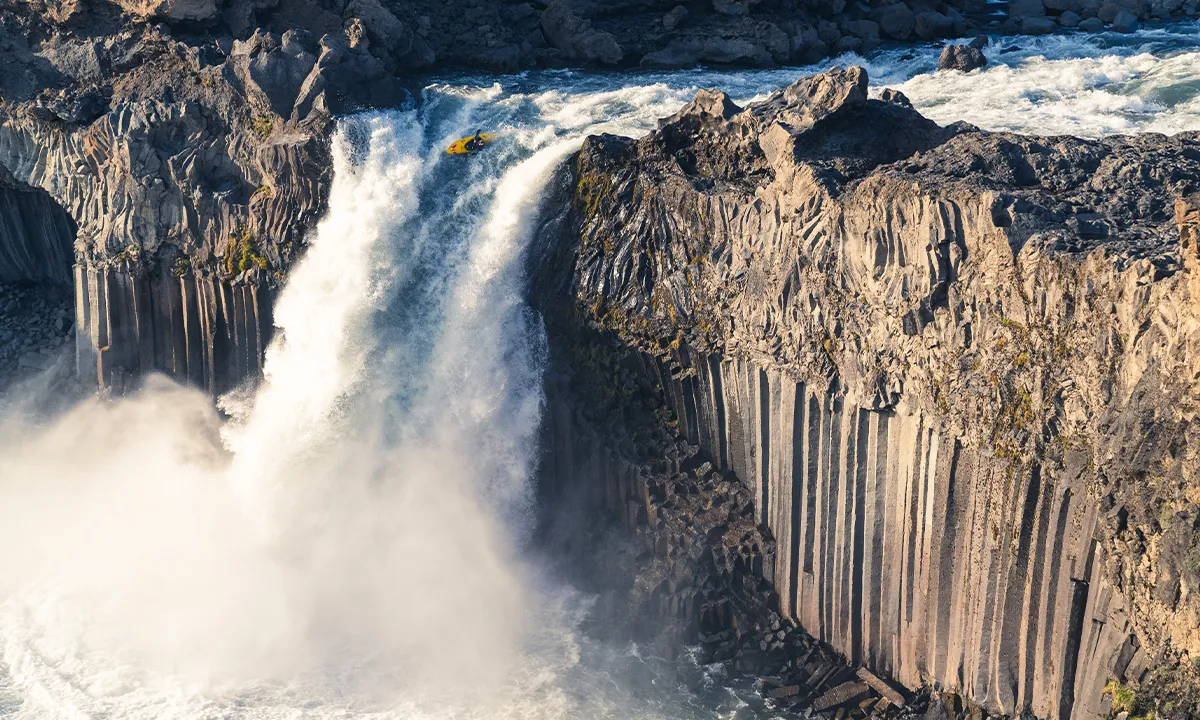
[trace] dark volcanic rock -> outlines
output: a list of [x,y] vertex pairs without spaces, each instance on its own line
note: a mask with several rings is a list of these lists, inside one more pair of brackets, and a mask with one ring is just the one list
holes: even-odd
[[554,0],[542,14],[541,25],[546,38],[550,44],[563,52],[566,58],[591,63],[616,64],[622,60],[624,53],[614,37],[609,33],[593,28],[588,20],[579,16],[574,10],[569,0]]
[[943,50],[939,58],[938,70],[956,70],[967,72],[987,66],[988,60],[981,50],[971,46],[957,45],[947,45]]
[[[1179,589],[1200,586],[1200,537],[1191,508],[1200,491],[1194,418],[1200,403],[1199,231],[1200,133],[1083,139],[986,133],[966,125],[938,128],[893,94],[876,101],[865,96],[865,72],[852,68],[805,79],[745,109],[709,90],[642,139],[591,138],[567,167],[535,250],[534,300],[546,317],[556,372],[587,379],[582,396],[563,386],[567,406],[600,396],[608,386],[637,388],[638,413],[585,419],[606,459],[590,461],[578,482],[626,502],[633,473],[608,470],[658,453],[644,438],[675,434],[698,451],[687,467],[705,463],[738,479],[750,495],[763,544],[762,568],[745,571],[786,617],[903,685],[954,684],[958,667],[990,667],[967,698],[996,714],[1064,717],[1104,713],[1108,680],[1144,681],[1165,699],[1195,693],[1189,657],[1200,657],[1199,596]],[[622,369],[600,372],[590,359],[602,346]],[[556,477],[573,476],[568,452]],[[918,658],[945,657],[931,668]]]
[[1120,10],[1112,21],[1113,30],[1123,33],[1131,33],[1137,31],[1139,27],[1137,16],[1127,10]]

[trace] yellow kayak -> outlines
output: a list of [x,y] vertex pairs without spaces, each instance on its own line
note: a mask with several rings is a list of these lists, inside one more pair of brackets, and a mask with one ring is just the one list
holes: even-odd
[[[469,154],[481,148],[470,148],[468,144],[473,140],[474,136],[470,136],[459,139],[448,146],[446,150],[446,154],[457,155]],[[498,134],[488,133],[482,133],[480,136],[485,146],[498,137]]]

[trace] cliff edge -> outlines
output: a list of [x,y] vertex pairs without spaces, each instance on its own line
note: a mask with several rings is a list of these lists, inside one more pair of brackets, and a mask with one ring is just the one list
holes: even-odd
[[[547,317],[555,376],[570,406],[573,387],[631,387],[647,409],[640,422],[681,438],[699,457],[744,482],[768,542],[761,575],[776,595],[777,610],[844,655],[908,686],[951,689],[995,714],[1088,718],[1108,711],[1126,683],[1155,692],[1160,717],[1196,717],[1193,658],[1200,658],[1200,481],[1194,425],[1200,402],[1200,134],[1146,135],[1095,140],[988,133],[963,124],[939,128],[892,90],[870,98],[865,70],[851,67],[809,77],[743,108],[718,91],[706,91],[644,138],[591,137],[565,170],[536,254],[534,300]],[[579,420],[603,452],[648,469],[638,438],[591,399],[593,417]],[[604,477],[552,444],[549,471],[558,482]],[[648,503],[635,481],[616,488],[617,504]],[[591,345],[626,359],[618,364],[583,362]]]

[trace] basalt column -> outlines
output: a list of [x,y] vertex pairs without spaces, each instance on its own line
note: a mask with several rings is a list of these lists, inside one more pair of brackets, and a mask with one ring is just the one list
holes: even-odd
[[1104,558],[1095,536],[1098,509],[1076,478],[1047,476],[1039,466],[999,460],[990,448],[969,447],[931,415],[895,410],[875,411],[852,401],[836,386],[815,388],[749,361],[709,357],[698,360],[682,379],[662,371],[663,386],[681,425],[716,465],[735,471],[753,490],[758,514],[778,542],[772,575],[781,611],[844,654],[915,689],[927,681],[963,692],[996,713],[1014,714],[1027,707],[1040,717],[1090,717],[1100,711],[1101,691],[1109,678],[1139,677],[1149,661],[1132,637],[1121,599],[1099,576]]
[[44,191],[18,183],[0,166],[0,282],[24,282],[51,283],[65,288],[69,286],[74,254],[73,248],[76,232],[75,224],[63,209]]
[[75,266],[76,310],[76,361],[81,378],[92,378],[98,385],[121,393],[133,378],[147,371],[158,371],[218,395],[261,373],[264,355],[273,328],[270,290],[264,286],[240,284],[189,274],[178,276],[168,271],[141,273],[79,265]]

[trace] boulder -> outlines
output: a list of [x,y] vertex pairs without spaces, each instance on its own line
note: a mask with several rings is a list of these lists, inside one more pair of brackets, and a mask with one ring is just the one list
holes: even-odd
[[1079,15],[1072,11],[1064,11],[1059,17],[1058,21],[1061,26],[1065,28],[1075,28],[1079,26],[1081,19]]
[[1058,13],[1067,12],[1078,12],[1082,6],[1081,0],[1042,0],[1046,9],[1057,11]]
[[886,103],[898,105],[905,107],[911,108],[913,103],[900,91],[889,88],[884,88],[879,95],[879,100]]
[[905,40],[909,38],[915,29],[916,21],[916,15],[903,2],[883,7],[875,14],[874,18],[880,27],[880,32],[887,37],[897,40]]
[[1180,13],[1184,10],[1185,0],[1151,0],[1149,12],[1153,17],[1163,19]]
[[947,45],[943,50],[939,59],[938,70],[955,70],[966,72],[987,66],[988,60],[982,51],[969,45]]
[[719,14],[731,16],[745,16],[749,14],[750,0],[712,0],[712,8]]
[[926,11],[916,16],[914,29],[918,37],[925,40],[947,37],[953,33],[954,22],[947,16],[941,13],[933,11]]
[[1083,31],[1088,32],[1101,32],[1104,28],[1104,22],[1097,17],[1092,17],[1082,20],[1079,24],[1078,28]]
[[1122,33],[1131,33],[1136,32],[1139,28],[1139,23],[1137,17],[1132,13],[1127,10],[1121,10],[1115,17],[1112,23],[1113,30]]
[[403,56],[411,50],[413,34],[395,15],[377,0],[350,0],[346,4],[343,16],[348,21],[355,17],[361,20],[373,45],[385,48],[394,56]]
[[784,125],[793,134],[805,132],[829,118],[861,110],[867,103],[868,77],[866,71],[860,67],[841,68],[835,67],[824,73],[804,78],[777,92],[746,110],[762,129],[776,123]]
[[669,32],[674,31],[682,24],[688,13],[687,8],[681,5],[678,5],[664,15],[662,20],[664,29]]
[[335,33],[343,29],[348,21],[348,16],[343,15],[344,6],[341,2],[327,4],[337,8],[338,12],[334,12],[324,6],[322,0],[267,0],[261,4],[277,6],[272,17],[279,18],[286,18],[285,28],[292,27],[304,28],[318,38],[330,33]]
[[749,65],[763,67],[769,67],[776,64],[771,52],[762,44],[744,38],[700,37],[689,37],[674,40],[664,48],[645,54],[640,62],[641,66],[665,69],[679,69],[692,67],[702,63]]
[[870,20],[862,19],[864,20],[853,20],[846,22],[844,28],[847,33],[863,40],[879,40],[880,27],[878,23]]
[[986,36],[978,36],[969,43],[969,47],[979,50],[984,50],[988,46],[990,39]]
[[1027,17],[1022,20],[1020,26],[1023,33],[1031,35],[1041,35],[1053,33],[1058,30],[1058,23],[1053,19],[1046,17]]
[[60,73],[78,82],[86,83],[100,80],[108,66],[108,62],[103,46],[99,43],[92,41],[69,40],[62,36],[56,36],[42,44],[37,54],[44,58]]
[[1111,0],[1109,0],[1101,4],[1097,12],[1097,17],[1105,24],[1111,24],[1119,13],[1123,10],[1122,6]]
[[48,91],[38,98],[32,110],[39,117],[46,120],[56,120],[73,125],[88,125],[109,111],[109,94],[95,86],[83,91],[71,89],[52,92]]
[[835,23],[827,21],[820,21],[817,28],[818,38],[826,45],[830,47],[835,47],[841,39],[842,35],[841,31]]
[[1015,18],[1038,17],[1044,16],[1046,8],[1042,0],[1010,0],[1008,7],[1009,16]]
[[589,21],[575,13],[570,4],[564,0],[553,0],[541,16],[541,24],[546,40],[568,58],[589,63],[616,64],[624,58],[624,52],[616,40],[610,33],[594,29]]
[[835,47],[836,53],[839,54],[855,52],[860,52],[864,43],[862,39],[852,36],[844,36],[840,38]]

